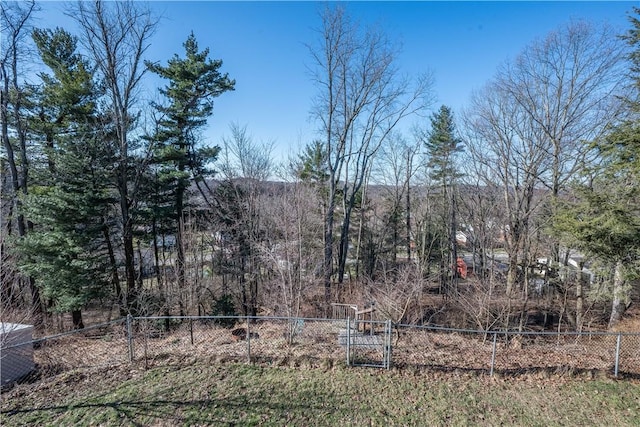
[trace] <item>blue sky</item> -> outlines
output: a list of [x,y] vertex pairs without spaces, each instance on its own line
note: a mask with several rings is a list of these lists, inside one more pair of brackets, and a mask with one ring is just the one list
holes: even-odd
[[[192,30],[201,48],[210,47],[212,58],[224,60],[222,70],[236,80],[236,90],[218,98],[205,135],[210,144],[220,144],[223,135],[229,135],[229,123],[235,122],[246,126],[256,141],[274,142],[274,155],[280,158],[296,151],[314,138],[315,124],[309,120],[311,101],[316,91],[307,68],[312,63],[306,44],[313,44],[317,36],[315,32],[321,25],[318,13],[324,4],[317,2],[275,2],[159,1],[150,3],[152,10],[163,17],[147,54],[147,59],[164,63],[174,54],[184,55],[182,44]],[[481,88],[495,73],[497,67],[506,60],[514,57],[529,43],[572,19],[583,19],[599,23],[606,22],[623,32],[629,27],[627,17],[633,6],[640,6],[640,1],[608,2],[505,2],[342,2],[353,18],[363,24],[380,24],[390,38],[403,46],[397,64],[403,73],[411,75],[431,70],[435,77],[434,91],[437,99],[434,109],[444,103],[458,112],[465,106],[473,90]],[[59,12],[62,6],[55,2],[44,2],[40,26],[69,25]]]

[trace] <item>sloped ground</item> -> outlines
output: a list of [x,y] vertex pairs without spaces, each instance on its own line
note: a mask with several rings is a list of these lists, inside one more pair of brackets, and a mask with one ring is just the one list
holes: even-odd
[[4,426],[35,425],[131,426],[258,425],[272,426],[293,425],[307,426],[366,425],[394,426],[407,425],[476,425],[483,426],[506,425],[604,425],[627,426],[640,425],[640,385],[637,380],[617,381],[602,377],[589,381],[564,376],[538,377],[527,374],[517,377],[491,377],[458,371],[448,373],[410,369],[351,369],[339,366],[315,368],[272,367],[232,363],[218,364],[191,359],[179,361],[171,359],[169,365],[145,369],[142,363],[112,367],[77,369],[48,377],[35,383],[22,385],[2,394],[0,424]]
[[[45,341],[36,346],[35,357],[38,368],[28,379],[2,393],[0,425],[423,425],[640,425],[640,335],[620,335],[620,379],[612,379],[618,335],[529,335],[495,336],[495,376],[489,376],[494,346],[493,335],[412,328],[401,328],[393,333],[392,370],[345,368],[345,349],[337,339],[344,322],[307,320],[293,324],[285,320],[270,319],[253,323],[238,323],[235,328],[247,328],[244,341],[227,329],[208,321],[175,321],[170,332],[163,332],[157,321],[143,321],[134,323],[133,363],[129,362],[129,347],[124,323]],[[381,361],[381,351],[369,351],[371,361]]]

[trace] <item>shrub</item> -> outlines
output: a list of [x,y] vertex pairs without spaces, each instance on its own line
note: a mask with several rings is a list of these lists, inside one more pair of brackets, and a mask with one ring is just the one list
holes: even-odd
[[231,295],[226,294],[214,300],[211,316],[230,316],[227,318],[215,319],[215,323],[219,324],[225,327],[229,328],[234,326],[236,322],[236,318],[230,318],[239,316],[235,310],[235,305],[233,299]]

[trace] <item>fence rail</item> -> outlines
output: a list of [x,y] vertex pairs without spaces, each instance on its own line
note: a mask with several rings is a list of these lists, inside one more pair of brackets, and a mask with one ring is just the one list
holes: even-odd
[[[130,317],[80,330],[36,339],[27,344],[32,345],[35,370],[24,380],[32,381],[67,370],[128,364],[142,364],[147,367],[170,364],[183,364],[195,360],[218,362],[232,361],[292,366],[329,366],[345,363],[356,365],[403,368],[412,367],[432,369],[476,371],[490,375],[529,372],[562,373],[573,372],[602,372],[616,376],[640,376],[640,333],[479,331],[375,322],[371,322],[366,333],[355,329],[360,322],[344,319],[289,318],[283,317]],[[2,346],[3,370],[6,355],[19,346],[6,341]]]

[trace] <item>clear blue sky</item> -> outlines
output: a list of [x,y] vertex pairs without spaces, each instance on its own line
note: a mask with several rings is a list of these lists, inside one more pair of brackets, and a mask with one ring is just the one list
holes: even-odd
[[[317,2],[271,2],[164,1],[150,3],[152,9],[162,17],[146,59],[164,63],[175,53],[183,55],[182,44],[192,30],[201,48],[210,47],[212,58],[224,60],[222,70],[236,80],[236,90],[218,97],[206,136],[211,144],[220,144],[222,135],[229,135],[229,124],[234,121],[246,126],[256,141],[274,141],[277,158],[295,151],[314,138],[315,124],[308,119],[311,101],[316,92],[307,70],[311,60],[306,44],[313,43],[317,36],[315,32],[320,26],[318,12],[325,4]],[[481,88],[495,73],[497,67],[506,60],[514,57],[529,43],[572,19],[584,19],[595,22],[606,22],[623,32],[629,27],[627,17],[633,6],[640,6],[640,1],[608,2],[442,2],[426,1],[422,2],[342,2],[355,20],[362,24],[373,23],[381,24],[391,39],[401,43],[402,51],[398,59],[398,65],[403,73],[414,74],[430,70],[435,74],[435,108],[444,103],[459,112],[465,105],[472,91]],[[40,25],[45,26],[61,25],[61,3],[44,2]]]

